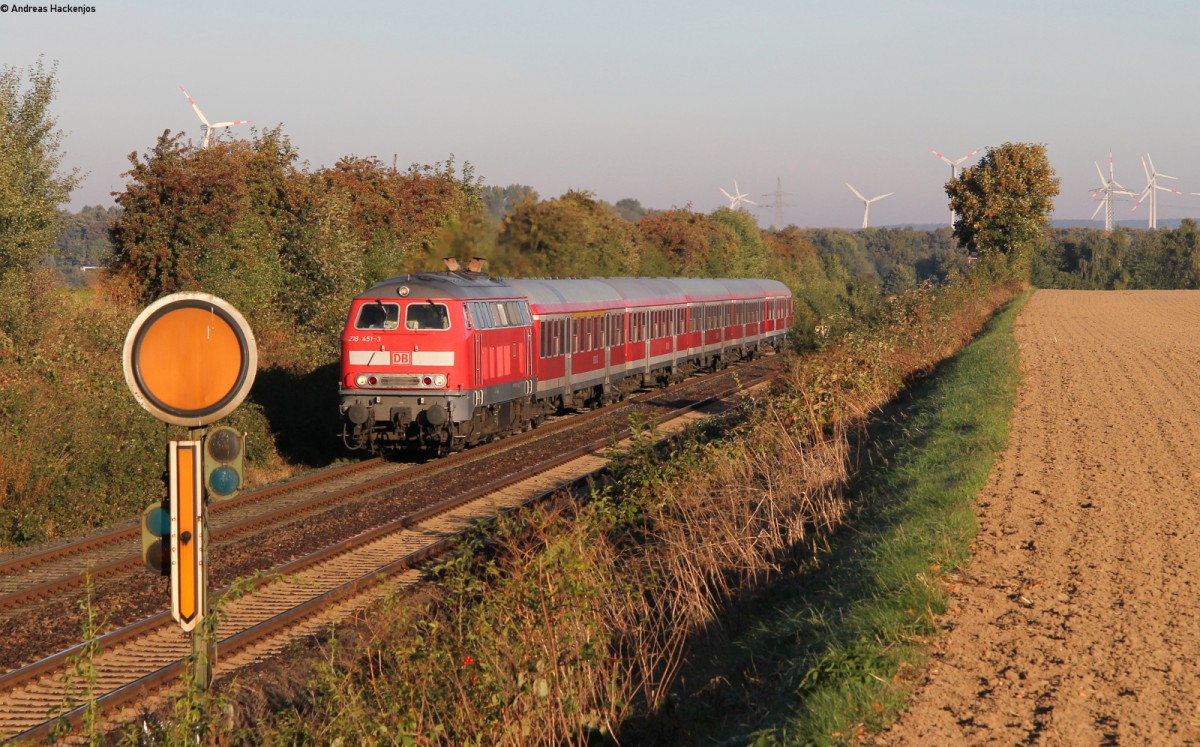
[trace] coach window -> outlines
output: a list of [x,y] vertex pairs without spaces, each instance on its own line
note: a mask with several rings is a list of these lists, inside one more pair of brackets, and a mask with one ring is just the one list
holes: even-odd
[[360,307],[358,316],[355,323],[355,328],[362,330],[393,330],[398,328],[399,324],[400,308],[399,304],[393,303],[385,303],[376,301],[367,303]]

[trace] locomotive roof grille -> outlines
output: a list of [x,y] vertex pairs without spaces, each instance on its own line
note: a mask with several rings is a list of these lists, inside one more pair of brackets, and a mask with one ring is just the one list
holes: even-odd
[[460,272],[420,273],[393,277],[379,283],[360,294],[356,298],[400,298],[400,288],[407,287],[406,297],[422,299],[456,299],[509,298],[519,295],[506,282],[483,273]]

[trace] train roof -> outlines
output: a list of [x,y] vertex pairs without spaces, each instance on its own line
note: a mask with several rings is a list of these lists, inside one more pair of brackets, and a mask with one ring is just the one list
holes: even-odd
[[591,308],[617,308],[760,298],[770,295],[792,295],[787,286],[778,281],[762,279],[650,278],[625,278],[614,278],[550,280],[546,279],[507,281],[518,291],[526,295],[537,313],[557,313],[568,312],[580,306]]
[[477,299],[525,297],[539,312],[560,313],[583,307],[590,309],[608,309],[669,304],[692,303],[759,298],[769,295],[790,295],[790,290],[782,282],[765,279],[647,278],[539,279],[499,279],[482,273],[455,271],[408,274],[387,279],[359,294],[358,299],[407,297],[426,299]]

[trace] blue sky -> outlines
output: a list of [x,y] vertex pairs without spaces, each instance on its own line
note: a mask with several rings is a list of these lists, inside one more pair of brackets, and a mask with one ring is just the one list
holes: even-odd
[[[584,188],[611,202],[630,196],[653,208],[685,207],[707,212],[723,204],[734,182],[763,206],[780,178],[785,193],[784,222],[805,226],[858,227],[863,209],[844,182],[868,196],[896,192],[871,206],[871,225],[949,222],[943,186],[950,171],[929,149],[957,158],[980,147],[1012,142],[1044,143],[1062,184],[1054,218],[1087,219],[1096,207],[1089,197],[1112,148],[1118,182],[1137,192],[1146,184],[1138,158],[1145,151],[1182,192],[1200,192],[1199,102],[1193,81],[1200,66],[1200,4],[1190,1],[1113,2],[1102,0],[756,2],[537,2],[533,0],[321,3],[296,1],[169,3],[63,0],[95,7],[90,14],[14,13],[0,15],[0,65],[24,68],[41,57],[58,64],[57,114],[67,163],[87,174],[71,205],[110,204],[132,152],[144,153],[165,128],[199,138],[198,122],[178,88],[182,83],[211,120],[253,119],[256,126],[282,126],[312,168],[351,154],[408,164],[440,161],[452,153],[492,185],[529,184],[545,198]],[[1158,218],[1200,217],[1200,196],[1161,196]],[[1117,218],[1145,218],[1145,205],[1132,215],[1129,202],[1118,206]],[[773,223],[773,209],[755,210],[762,226]]]

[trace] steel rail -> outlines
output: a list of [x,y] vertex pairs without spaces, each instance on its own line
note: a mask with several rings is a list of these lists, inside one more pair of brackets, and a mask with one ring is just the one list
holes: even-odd
[[[348,494],[338,491],[327,496],[292,505],[280,510],[251,517],[227,526],[213,529],[212,542],[227,542],[243,534],[319,510],[348,496],[362,496],[402,482],[460,466],[461,462],[470,461],[547,436],[601,417],[614,416],[630,407],[707,382],[729,372],[720,371],[693,378],[668,388],[640,393],[610,407],[595,409],[549,423],[511,438],[492,442],[413,466],[410,470],[376,479],[359,490]],[[137,552],[123,558],[44,582],[0,596],[0,612],[16,609],[41,599],[47,599],[70,589],[82,587],[87,581],[112,577],[138,569],[143,565]],[[280,496],[363,471],[379,464],[383,459],[372,459],[304,475],[296,479],[246,492],[230,500],[213,503],[210,508],[213,516],[267,501]],[[0,579],[38,565],[132,539],[140,535],[140,529],[135,523],[99,536],[57,546],[32,554],[0,563]]]

